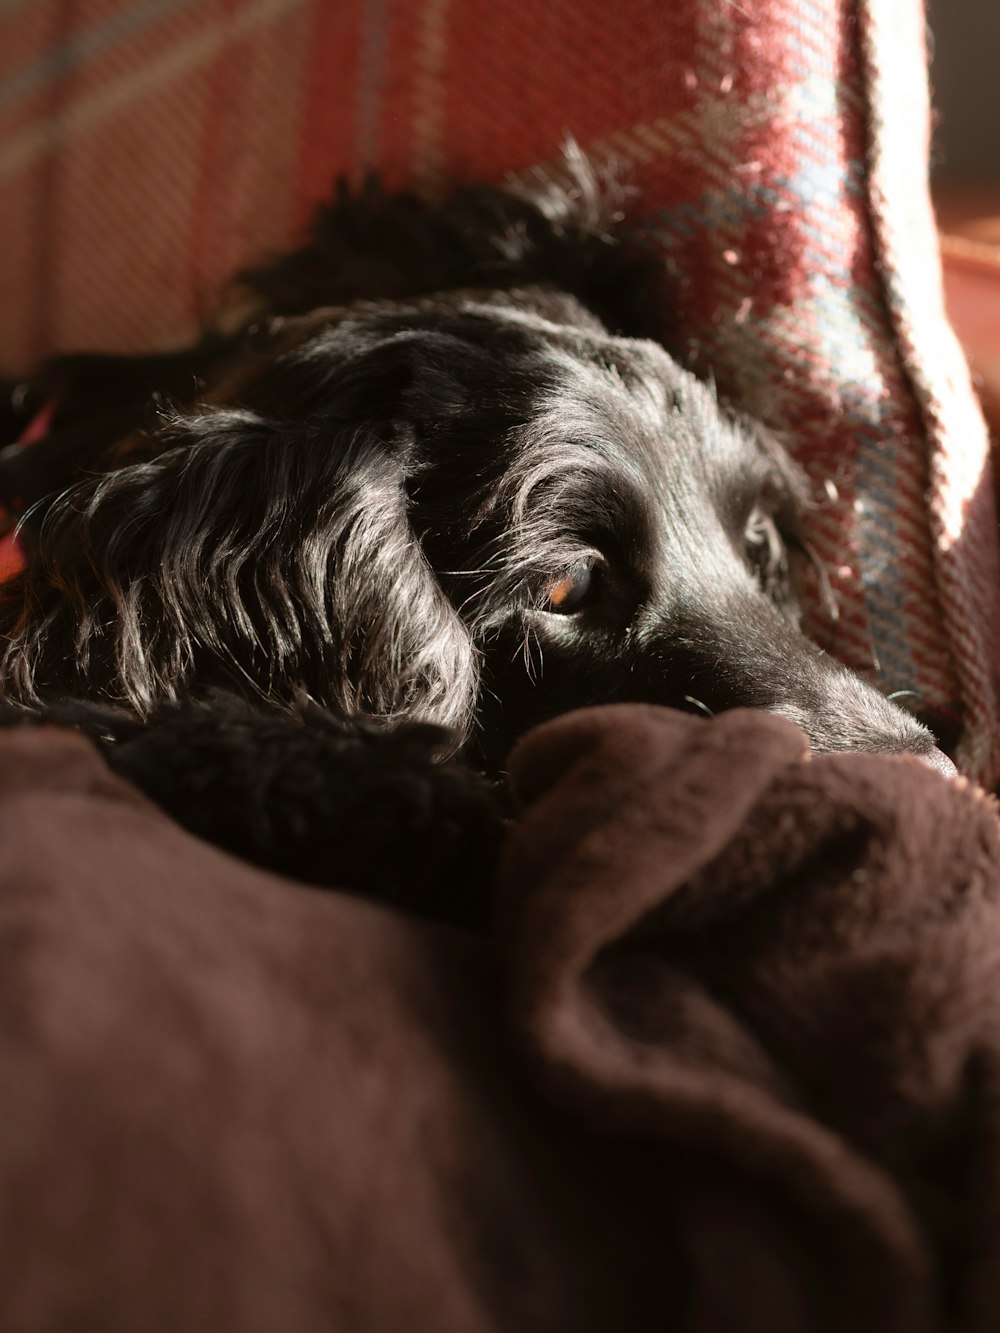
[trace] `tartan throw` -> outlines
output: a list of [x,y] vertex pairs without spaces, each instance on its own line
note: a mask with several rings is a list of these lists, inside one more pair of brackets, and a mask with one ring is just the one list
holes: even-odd
[[455,183],[555,164],[568,131],[594,156],[613,154],[641,187],[642,217],[679,273],[678,327],[724,394],[780,431],[814,480],[820,498],[807,534],[829,573],[841,614],[832,620],[818,595],[809,614],[813,636],[849,665],[878,675],[885,689],[910,691],[945,731],[961,725],[958,760],[964,772],[991,786],[999,776],[1000,565],[987,439],[962,356],[943,314],[940,268],[926,181],[929,122],[921,0],[619,0],[614,7],[576,0],[210,0],[16,0],[0,8],[0,365],[18,374],[52,352],[85,346],[128,351],[176,344],[191,336],[218,301],[228,275],[245,260],[290,243],[335,176],[377,167],[388,184],[433,194]]

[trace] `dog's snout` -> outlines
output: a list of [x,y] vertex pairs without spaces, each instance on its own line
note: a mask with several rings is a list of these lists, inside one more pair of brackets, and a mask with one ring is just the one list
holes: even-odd
[[956,766],[941,750],[934,748],[928,752],[919,754],[916,756],[920,761],[949,778],[957,777],[958,773]]
[[861,753],[912,756],[949,779],[958,775],[954,764],[937,746],[929,729],[867,681],[822,651],[762,599],[740,603],[730,600],[723,615],[707,615],[703,601],[696,611],[689,611],[679,630],[662,644],[662,660],[683,663],[684,699],[702,711],[717,712],[736,707],[757,708],[787,719],[803,730],[813,754]]

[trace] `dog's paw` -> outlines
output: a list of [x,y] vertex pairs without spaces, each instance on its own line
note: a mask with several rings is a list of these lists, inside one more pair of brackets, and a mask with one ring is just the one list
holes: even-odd
[[249,861],[300,881],[361,893],[432,918],[462,924],[482,924],[488,915],[494,868],[504,828],[499,799],[489,782],[457,761],[440,759],[451,737],[440,727],[414,723],[388,728],[364,719],[340,719],[310,703],[291,716],[246,704],[227,695],[214,694],[206,700],[161,709],[142,728],[124,727],[116,740],[105,726],[104,747],[109,766],[140,788],[189,831]]

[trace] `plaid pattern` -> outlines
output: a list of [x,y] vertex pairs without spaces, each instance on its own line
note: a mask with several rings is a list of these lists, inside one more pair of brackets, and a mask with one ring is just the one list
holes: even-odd
[[291,239],[334,176],[377,166],[389,184],[433,193],[451,184],[554,163],[567,130],[591,153],[617,155],[641,186],[645,219],[680,274],[679,324],[726,394],[783,433],[814,479],[822,501],[811,518],[810,539],[831,576],[841,615],[832,623],[815,597],[811,632],[839,657],[964,726],[959,758],[965,771],[990,784],[999,776],[1000,572],[987,443],[961,354],[942,314],[939,264],[926,186],[928,117],[921,0],[674,0],[619,0],[614,9],[580,0],[264,0],[17,0],[0,8],[0,175],[5,203],[0,228],[0,362],[22,370],[53,351],[80,346],[133,350],[189,338],[240,262]]

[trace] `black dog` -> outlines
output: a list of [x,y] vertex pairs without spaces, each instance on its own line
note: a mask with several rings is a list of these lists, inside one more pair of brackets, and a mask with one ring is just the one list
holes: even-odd
[[[498,775],[512,741],[540,720],[586,704],[629,699],[716,711],[740,705],[766,709],[796,721],[816,750],[910,752],[950,769],[924,727],[806,639],[799,628],[788,558],[796,552],[804,482],[783,451],[753,424],[721,409],[712,390],[678,365],[650,335],[665,301],[645,255],[614,233],[616,200],[578,160],[568,187],[549,181],[527,191],[467,191],[437,211],[370,190],[323,213],[306,248],[246,277],[265,314],[235,336],[211,335],[187,354],[127,362],[84,357],[57,362],[16,397],[22,423],[47,403],[57,403],[47,441],[6,455],[0,471],[8,501],[28,508],[29,568],[0,591],[0,683],[9,702],[43,717],[66,698],[114,707],[62,713],[108,739],[110,758],[190,826],[243,853],[312,879],[281,840],[262,849],[240,822],[220,833],[205,786],[232,784],[234,770],[272,770],[285,738],[318,732],[361,755],[400,747],[392,728],[414,721],[437,723],[448,731],[412,733],[406,761],[423,800],[443,780],[456,826],[483,825],[484,789],[427,760],[459,748],[472,767]],[[374,729],[322,723],[305,698]],[[326,767],[334,796],[318,802],[341,809],[342,786]],[[267,759],[253,757],[254,736],[268,734]],[[190,738],[215,734],[213,757]],[[241,821],[261,821],[256,800]]]

